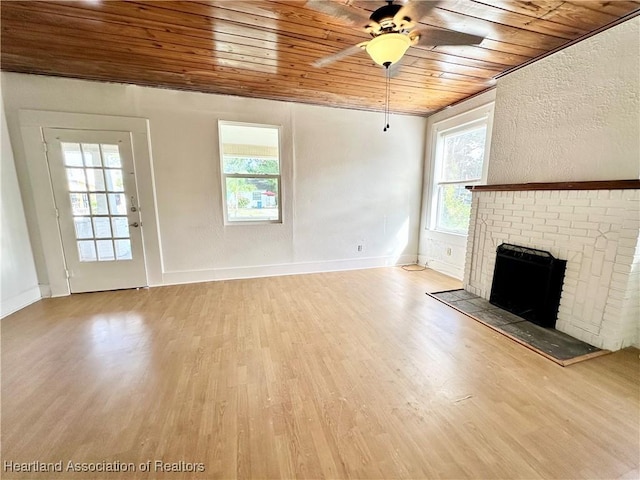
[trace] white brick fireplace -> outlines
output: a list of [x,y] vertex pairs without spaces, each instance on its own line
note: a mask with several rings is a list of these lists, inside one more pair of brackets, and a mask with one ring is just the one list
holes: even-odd
[[639,344],[640,312],[639,290],[640,286],[640,182],[632,180],[615,182],[579,182],[571,184],[537,184],[541,190],[535,189],[536,184],[483,186],[472,189],[473,198],[463,288],[488,300],[491,290],[497,246],[504,242],[548,251],[557,258],[568,260],[556,328],[574,337],[598,347],[614,351],[626,346]]

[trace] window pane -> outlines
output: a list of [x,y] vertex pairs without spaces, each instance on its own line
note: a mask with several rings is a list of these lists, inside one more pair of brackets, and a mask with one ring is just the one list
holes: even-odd
[[111,240],[98,240],[96,241],[98,256],[98,261],[108,261],[115,260],[115,256],[114,251],[113,244]]
[[486,126],[484,125],[475,129],[459,133],[444,136],[444,146],[442,168],[442,181],[457,181],[477,179],[481,179],[483,164],[485,147],[486,131]]
[[71,193],[70,198],[72,209],[72,215],[90,215],[89,206],[89,202],[87,194]]
[[221,124],[219,128],[223,169],[224,173],[265,174],[279,174],[279,129],[275,127],[263,126],[228,124]]
[[82,156],[79,143],[71,143],[61,142],[61,146],[63,153],[65,165],[70,166],[83,167]]
[[95,215],[106,215],[110,212],[108,212],[107,204],[106,195],[102,193],[98,194],[90,194],[89,197],[90,197],[91,213]]
[[114,240],[115,245],[116,253],[117,260],[128,260],[132,259],[131,249],[131,245],[130,240]]
[[78,241],[77,243],[78,247],[79,259],[80,262],[88,262],[97,260],[95,246],[93,240],[89,241]]
[[76,238],[79,239],[93,238],[93,231],[91,223],[91,217],[74,217],[74,223],[76,235]]
[[82,144],[82,149],[84,158],[85,166],[92,167],[101,167],[99,144]]
[[438,194],[437,229],[454,233],[467,234],[469,224],[471,205],[471,193],[462,185],[440,185]]
[[112,223],[113,227],[114,237],[127,238],[131,235],[129,235],[128,217],[112,217]]
[[103,173],[102,169],[86,169],[87,180],[89,189],[91,191],[105,191],[105,182]]
[[103,157],[105,167],[118,168],[122,166],[119,152],[118,145],[101,144],[102,151]]
[[108,194],[109,198],[109,205],[112,215],[126,215],[126,202],[124,194]]
[[106,169],[105,172],[106,178],[107,190],[112,191],[124,191],[122,175],[122,171],[119,169]]
[[226,178],[227,211],[229,221],[279,221],[278,196],[279,182],[277,178]]
[[224,173],[262,174],[279,174],[279,162],[277,158],[258,158],[244,157],[224,156]]
[[95,238],[109,238],[112,236],[111,233],[110,222],[108,217],[94,217],[93,219],[95,234]]
[[66,171],[67,174],[69,191],[75,192],[80,191],[86,191],[87,189],[85,174],[84,173],[84,169],[80,168],[67,168]]

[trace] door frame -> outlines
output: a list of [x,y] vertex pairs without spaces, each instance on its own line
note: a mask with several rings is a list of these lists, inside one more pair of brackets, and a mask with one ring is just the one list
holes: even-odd
[[20,127],[29,178],[31,194],[36,212],[36,224],[33,230],[32,241],[36,258],[44,261],[47,278],[39,278],[40,282],[48,286],[52,297],[71,295],[66,272],[66,265],[48,164],[44,132],[44,128],[57,128],[78,130],[125,131],[131,134],[134,168],[136,172],[140,217],[145,226],[142,235],[146,273],[148,286],[162,283],[162,263],[160,248],[155,188],[153,180],[153,166],[150,145],[149,120],[141,118],[31,110],[19,110]]
[[[147,280],[140,214],[138,210],[138,193],[130,132],[60,129],[44,129],[50,175],[58,212],[58,220],[68,273],[68,283],[72,293],[78,293],[142,287],[147,286]],[[87,165],[85,153],[80,153],[80,145],[92,145],[115,146],[121,163],[114,169],[107,161],[104,152],[89,153],[90,165]],[[68,147],[75,144],[80,155],[80,165],[69,166],[64,145],[65,141]],[[82,258],[79,246],[81,242],[92,244],[94,259]],[[71,188],[69,168],[75,173],[81,172],[84,189],[74,182],[75,188]],[[87,211],[74,211],[72,196],[79,200],[84,195]],[[129,243],[129,257],[124,259],[118,257],[118,244]],[[102,195],[104,211],[97,212],[98,202],[89,209],[89,198],[96,194],[96,203]],[[106,252],[99,249],[100,243],[110,245],[113,258],[107,259],[99,258]],[[125,230],[115,228],[114,219],[126,225],[126,240],[121,239],[125,237]],[[114,177],[108,174],[114,172],[120,173],[121,184],[119,189]],[[79,218],[85,227],[78,230],[75,220]],[[98,159],[97,165],[92,155],[97,153]],[[97,188],[91,189],[91,178]],[[86,220],[91,225],[86,232]],[[124,210],[117,207],[118,202]],[[104,229],[105,219],[108,226]],[[103,231],[98,227],[101,222]]]

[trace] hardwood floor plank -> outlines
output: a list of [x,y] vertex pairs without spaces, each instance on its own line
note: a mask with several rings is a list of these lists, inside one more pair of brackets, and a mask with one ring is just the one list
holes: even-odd
[[[367,270],[240,280],[77,295],[42,300],[1,321],[2,462],[130,462],[137,466],[148,461],[204,463],[205,472],[130,471],[107,475],[93,472],[66,474],[70,478],[166,479],[188,478],[631,478],[638,471],[640,390],[639,350],[628,349],[563,368],[425,295],[429,291],[459,288],[460,282],[430,270],[409,272],[397,267]],[[3,478],[55,479],[49,473],[3,472]]]

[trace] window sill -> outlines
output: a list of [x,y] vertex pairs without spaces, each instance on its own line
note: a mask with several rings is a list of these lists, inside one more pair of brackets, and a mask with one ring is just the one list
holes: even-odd
[[468,233],[459,233],[441,230],[428,228],[427,230],[428,230],[434,233],[458,237],[464,237],[464,238],[468,237]]
[[445,232],[433,229],[425,229],[425,234],[426,238],[431,238],[431,239],[462,247],[467,245],[468,235],[457,234],[453,233]]
[[271,225],[280,225],[284,223],[280,220],[276,220],[272,221],[266,220],[258,220],[254,221],[235,221],[227,222],[229,221],[224,222],[224,226],[253,226],[260,225],[258,226]]

